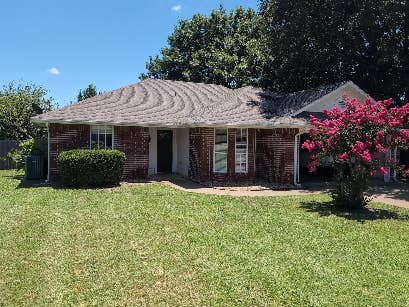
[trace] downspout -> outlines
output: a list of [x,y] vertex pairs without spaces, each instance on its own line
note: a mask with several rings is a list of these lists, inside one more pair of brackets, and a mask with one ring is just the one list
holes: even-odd
[[47,121],[46,125],[47,129],[47,177],[46,182],[49,183],[50,181],[50,137],[49,124]]
[[255,181],[256,177],[256,163],[257,145],[257,141],[256,137],[257,133],[257,129],[254,129],[253,135],[254,133],[253,146],[253,169],[254,167],[253,171],[254,175],[253,181]]
[[300,182],[299,173],[299,150],[300,136],[303,132],[300,131],[299,133],[295,135],[294,144],[294,186],[299,187],[301,186]]

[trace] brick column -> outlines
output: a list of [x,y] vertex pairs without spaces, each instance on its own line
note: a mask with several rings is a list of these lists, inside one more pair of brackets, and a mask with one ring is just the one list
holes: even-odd
[[149,161],[149,128],[132,126],[116,126],[114,129],[114,147],[119,150],[125,153],[126,157],[123,174],[123,178],[128,180],[137,179],[146,179],[148,175]]
[[207,181],[211,180],[213,169],[213,158],[214,136],[214,128],[209,128],[202,127],[198,128],[189,128],[189,177],[201,181]]

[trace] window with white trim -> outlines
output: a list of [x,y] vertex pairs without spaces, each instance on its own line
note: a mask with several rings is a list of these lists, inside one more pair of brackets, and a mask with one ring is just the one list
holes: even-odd
[[214,155],[214,172],[226,173],[227,171],[227,160],[228,146],[227,133],[227,129],[215,129],[215,134]]
[[91,126],[90,137],[90,145],[91,149],[109,149],[113,148],[113,130],[112,126]]
[[240,128],[236,129],[236,138],[235,159],[235,172],[238,173],[246,173],[247,171],[248,149],[247,150],[248,145],[247,140],[248,139],[247,132],[248,134],[247,128]]

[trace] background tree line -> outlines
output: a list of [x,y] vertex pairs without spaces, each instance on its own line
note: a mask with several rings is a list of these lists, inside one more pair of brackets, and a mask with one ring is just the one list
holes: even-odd
[[262,86],[279,92],[289,92],[350,79],[377,99],[392,97],[397,101],[403,101],[409,94],[409,19],[406,12],[409,12],[409,1],[385,0],[340,1],[330,0],[300,0],[296,1],[276,0],[260,0],[258,11],[240,8],[227,12],[222,7],[212,11],[209,17],[198,13],[189,19],[179,21],[168,40],[168,46],[162,48],[159,55],[150,58],[146,66],[147,72],[139,78],[157,78],[221,84],[232,88],[248,85]]
[[[260,86],[281,92],[289,92],[341,81],[352,80],[376,99],[393,97],[397,102],[402,102],[409,97],[409,17],[409,0],[363,0],[359,1],[311,0],[288,1],[284,0],[260,0],[258,10],[239,8],[228,12],[221,7],[207,15],[197,14],[189,19],[179,21],[168,40],[168,45],[162,48],[159,55],[151,57],[146,65],[148,71],[139,78],[156,78],[221,84],[233,88],[249,85]],[[47,90],[38,86],[11,83],[0,89],[0,139],[24,140],[33,137],[42,137],[46,130],[31,123],[30,117],[50,110],[55,106],[52,98],[47,98]],[[92,84],[78,93],[78,101],[97,95],[96,87]]]
[[28,83],[29,84],[17,84],[12,82],[4,86],[0,91],[0,139],[5,139],[21,141],[31,138],[40,138],[44,136],[46,132],[44,128],[37,125],[31,122],[31,117],[52,110],[55,105],[52,98],[47,97],[47,90],[40,86]]
[[[45,127],[42,127],[31,122],[31,117],[47,112],[57,107],[52,97],[47,96],[48,92],[44,87],[29,83],[25,84],[12,82],[0,88],[0,140],[6,139],[20,141],[27,140],[33,138],[40,138],[45,137],[47,132]],[[85,89],[79,91],[77,98],[77,102],[100,94],[94,84],[89,84]]]

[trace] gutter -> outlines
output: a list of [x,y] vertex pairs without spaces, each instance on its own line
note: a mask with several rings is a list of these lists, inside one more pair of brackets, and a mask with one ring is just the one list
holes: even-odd
[[93,125],[99,125],[122,126],[131,126],[146,127],[148,128],[153,127],[176,128],[197,128],[201,127],[216,128],[242,128],[263,129],[286,128],[307,128],[311,126],[307,123],[291,124],[292,123],[287,124],[277,123],[279,124],[269,123],[258,125],[238,124],[223,123],[219,124],[203,123],[185,124],[177,125],[179,124],[174,124],[154,123],[150,124],[134,122],[124,123],[125,122],[120,122],[86,121],[88,122],[80,121],[71,121],[53,120],[51,121],[32,118],[31,121],[37,124],[61,124],[68,125],[72,124]]

